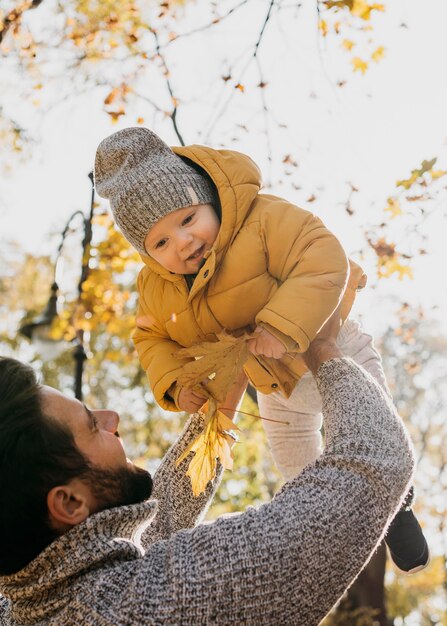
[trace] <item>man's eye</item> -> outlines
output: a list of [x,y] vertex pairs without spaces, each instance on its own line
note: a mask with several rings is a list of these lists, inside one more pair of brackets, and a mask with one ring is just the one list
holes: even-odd
[[158,242],[157,243],[155,247],[157,249],[158,249],[164,246],[166,242],[166,239],[163,239]]
[[187,225],[192,219],[194,214],[191,214],[183,220],[182,225]]

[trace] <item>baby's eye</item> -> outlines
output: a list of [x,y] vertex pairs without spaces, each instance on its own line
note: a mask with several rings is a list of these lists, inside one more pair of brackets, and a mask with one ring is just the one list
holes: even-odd
[[183,220],[182,225],[187,225],[192,219],[194,215],[194,213],[193,213],[189,215]]
[[157,243],[155,246],[156,249],[158,249],[164,246],[166,242],[166,239],[163,239],[158,242]]

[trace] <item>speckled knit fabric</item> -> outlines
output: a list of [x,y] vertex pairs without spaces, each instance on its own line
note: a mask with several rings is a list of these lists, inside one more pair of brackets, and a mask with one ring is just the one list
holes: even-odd
[[154,501],[100,512],[58,539],[18,574],[0,578],[0,625],[11,626],[30,624],[68,626],[227,625],[316,626],[360,571],[384,533],[388,520],[396,512],[413,473],[413,456],[407,434],[391,403],[373,379],[348,358],[327,361],[320,368],[317,379],[325,417],[326,447],[320,459],[284,486],[271,502],[242,514],[195,526],[210,500],[214,486],[204,496],[195,499],[181,469],[175,469],[174,461],[200,426],[199,418],[193,415],[181,439],[171,448],[155,476]]

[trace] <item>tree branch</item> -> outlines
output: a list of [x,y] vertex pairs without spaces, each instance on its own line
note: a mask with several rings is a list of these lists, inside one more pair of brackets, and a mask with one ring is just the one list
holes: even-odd
[[13,9],[6,15],[0,28],[0,45],[9,30],[9,29],[15,25],[18,26],[22,18],[23,14],[29,10],[37,8],[41,4],[43,0],[25,0],[22,4],[18,6]]
[[243,6],[249,2],[249,0],[242,0],[240,3],[231,9],[225,14],[221,16],[216,18],[211,22],[202,26],[192,30],[185,33],[181,33],[177,35],[173,38],[164,44],[160,46],[160,50],[161,49],[165,48],[171,44],[172,44],[180,39],[188,37],[197,33],[207,30],[220,23],[229,17],[239,9]]
[[[261,28],[259,36],[256,42],[251,56],[245,66],[242,70],[239,77],[238,84],[243,83],[243,77],[254,59],[256,62],[259,48],[265,32],[266,27],[270,19],[273,8],[277,0],[270,0],[269,7],[265,18]],[[224,114],[234,96],[235,90],[233,90],[210,125],[205,135],[205,143],[208,143],[208,138],[211,131]]]
[[172,112],[170,116],[176,134],[181,145],[184,147],[185,143],[178,127],[177,122],[177,113],[178,109],[177,105],[178,101],[174,94],[171,83],[169,77],[170,73],[166,63],[166,61],[161,51],[160,44],[157,32],[151,28],[151,31],[155,39],[156,45],[156,53],[160,59],[162,64],[166,81],[167,88],[172,100],[173,108]]

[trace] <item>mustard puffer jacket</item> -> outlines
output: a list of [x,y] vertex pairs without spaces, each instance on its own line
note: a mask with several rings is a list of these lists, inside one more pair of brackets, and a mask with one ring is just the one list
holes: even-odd
[[[207,172],[217,189],[222,211],[221,227],[210,254],[189,290],[184,276],[171,273],[150,257],[142,257],[145,264],[138,277],[139,304],[137,314],[137,327],[133,337],[140,361],[145,370],[156,401],[165,409],[174,411],[178,409],[167,391],[177,379],[185,360],[176,357],[176,350],[213,338],[224,329],[231,332],[241,329],[252,331],[258,325],[265,327],[282,341],[290,352],[303,352],[342,299],[342,317],[346,318],[354,300],[356,291],[365,285],[366,277],[360,267],[347,259],[342,247],[336,238],[315,215],[273,195],[260,194],[261,176],[258,167],[249,157],[235,151],[219,150],[195,145],[173,149],[176,154],[195,163]],[[251,356],[244,367],[252,384],[263,393],[280,390],[288,397],[306,369],[302,361],[287,353],[281,360]]]

